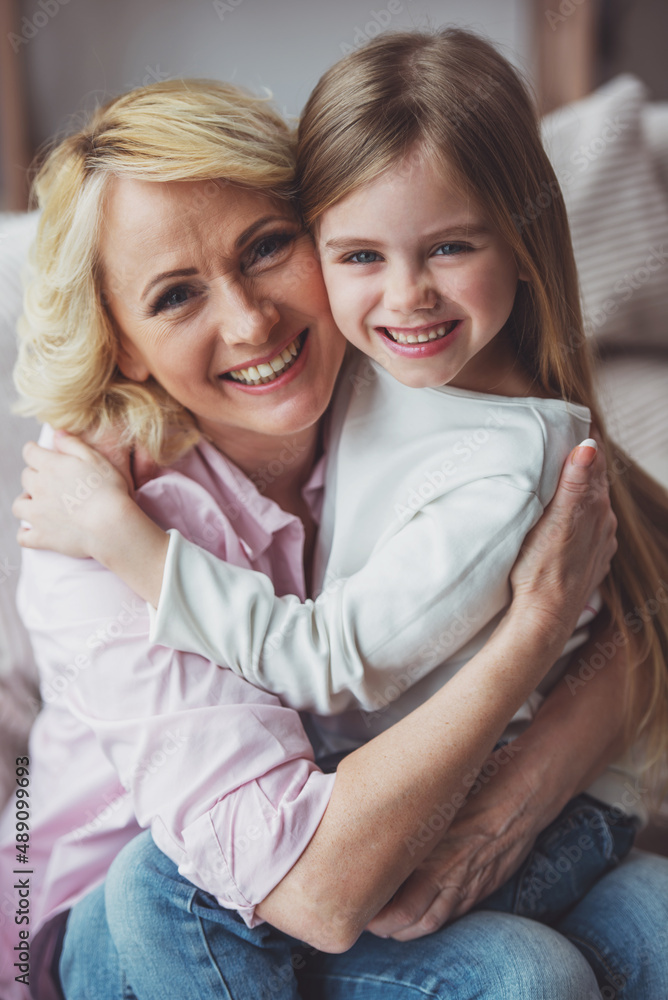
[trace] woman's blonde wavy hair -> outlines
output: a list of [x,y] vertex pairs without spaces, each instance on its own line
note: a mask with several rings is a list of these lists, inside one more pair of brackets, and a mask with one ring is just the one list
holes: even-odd
[[336,63],[318,82],[304,109],[298,131],[297,182],[304,220],[315,231],[322,214],[352,191],[390,169],[410,169],[411,162],[436,161],[482,209],[510,247],[529,280],[520,282],[509,326],[518,356],[544,394],[587,405],[603,438],[607,457],[612,505],[618,519],[618,550],[603,589],[609,611],[616,627],[615,644],[627,648],[631,662],[644,662],[643,671],[629,670],[629,688],[619,696],[628,700],[628,740],[636,735],[637,697],[649,677],[650,697],[638,730],[645,735],[648,766],[665,760],[668,738],[668,494],[609,439],[595,397],[590,346],[584,331],[577,272],[561,189],[542,144],[534,102],[518,73],[489,43],[467,31],[447,29],[436,32],[388,32]]
[[126,444],[142,444],[155,460],[168,464],[192,446],[199,436],[193,416],[152,379],[140,384],[124,378],[117,364],[119,341],[102,296],[98,248],[106,192],[113,176],[125,176],[153,181],[226,180],[283,199],[292,197],[295,152],[293,134],[267,98],[258,97],[230,85],[204,80],[174,80],[136,89],[95,110],[86,127],[64,139],[47,153],[33,180],[33,201],[41,210],[36,239],[31,250],[30,271],[19,328],[19,355],[13,378],[21,398],[16,410],[74,433],[103,433],[112,428],[122,431]]

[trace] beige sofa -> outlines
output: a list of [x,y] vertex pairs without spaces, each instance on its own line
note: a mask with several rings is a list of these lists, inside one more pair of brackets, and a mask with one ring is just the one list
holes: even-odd
[[[545,122],[545,141],[559,175],[569,210],[591,331],[602,351],[599,371],[601,400],[618,440],[657,478],[668,486],[668,279],[668,154],[668,105],[651,105],[640,82],[629,76],[619,78],[585,100],[554,113]],[[20,491],[21,444],[38,433],[34,423],[11,415],[13,393],[11,373],[15,355],[15,326],[21,307],[20,276],[37,221],[35,214],[0,216],[0,452],[2,464],[0,495],[0,805],[13,787],[13,761],[25,743],[38,702],[35,675],[27,636],[17,618],[13,602],[21,555],[15,540],[16,525],[10,513],[11,499]],[[517,224],[528,225],[550,200],[550,189],[546,186],[528,201]]]

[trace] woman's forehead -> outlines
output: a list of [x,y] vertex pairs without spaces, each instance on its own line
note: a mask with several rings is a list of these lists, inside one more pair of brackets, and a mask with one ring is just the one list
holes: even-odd
[[290,206],[262,192],[240,187],[222,180],[156,182],[129,177],[115,177],[110,185],[104,203],[99,251],[103,272],[120,268],[127,273],[128,268],[136,267],[144,271],[160,258],[184,252],[197,256],[212,252],[225,254],[233,251],[240,236],[255,222],[269,216],[290,217]]

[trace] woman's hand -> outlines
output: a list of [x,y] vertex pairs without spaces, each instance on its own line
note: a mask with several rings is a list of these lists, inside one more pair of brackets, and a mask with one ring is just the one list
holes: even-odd
[[420,864],[391,900],[367,926],[367,930],[380,936],[406,941],[432,933],[448,922],[461,916],[503,884],[518,868],[530,851],[538,834],[545,825],[543,809],[535,788],[531,787],[518,761],[521,752],[520,740],[492,754],[446,833],[439,841],[434,833],[434,849]]
[[43,448],[32,442],[25,445],[22,455],[27,465],[22,474],[21,481],[25,491],[14,502],[12,509],[15,516],[28,524],[18,530],[18,541],[26,548],[50,549],[76,558],[94,556],[98,541],[115,529],[112,525],[119,505],[127,502],[132,483],[128,452],[117,449],[112,451],[114,463],[76,437],[57,431],[54,440],[56,451]]
[[617,548],[615,536],[617,521],[610,504],[609,481],[603,449],[581,445],[572,452],[564,465],[556,494],[538,523],[527,537],[510,576],[513,593],[512,611],[522,623],[537,618],[549,629],[556,625],[566,636],[572,632],[589,596],[604,579]]

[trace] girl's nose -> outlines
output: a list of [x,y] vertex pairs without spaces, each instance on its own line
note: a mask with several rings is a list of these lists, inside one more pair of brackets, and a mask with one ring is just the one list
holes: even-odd
[[384,296],[384,304],[387,309],[404,317],[409,317],[411,313],[420,310],[432,309],[438,302],[439,296],[431,281],[431,277],[426,269],[414,269],[407,266],[394,267],[388,270]]
[[218,319],[220,334],[227,345],[247,344],[260,345],[268,340],[272,330],[281,318],[276,303],[269,298],[256,294],[252,288],[245,287],[239,283],[233,283],[220,290],[216,303],[219,313]]

